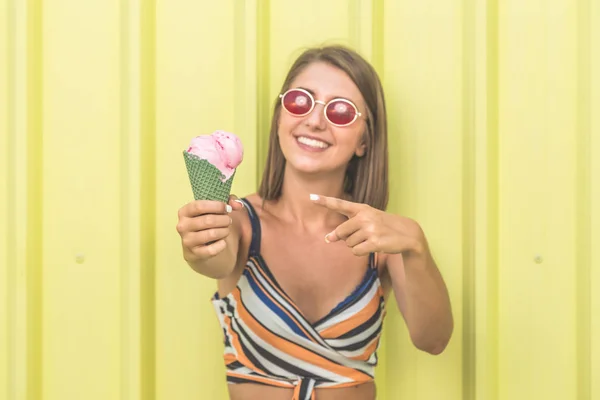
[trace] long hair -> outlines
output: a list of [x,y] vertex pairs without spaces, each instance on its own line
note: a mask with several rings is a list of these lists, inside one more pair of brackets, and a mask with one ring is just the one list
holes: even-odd
[[[374,68],[358,53],[341,45],[330,46],[308,49],[298,57],[288,72],[280,92],[284,93],[300,73],[309,65],[315,62],[324,62],[345,72],[358,88],[365,101],[366,107],[366,128],[365,135],[366,153],[361,157],[354,156],[350,161],[346,171],[344,185],[344,192],[351,196],[352,201],[366,204],[381,210],[385,210],[389,198],[387,132],[387,121],[384,94],[380,80]],[[269,147],[266,163],[258,193],[264,200],[277,200],[281,195],[286,161],[279,144],[278,129],[281,107],[279,97],[276,98],[270,130]]]

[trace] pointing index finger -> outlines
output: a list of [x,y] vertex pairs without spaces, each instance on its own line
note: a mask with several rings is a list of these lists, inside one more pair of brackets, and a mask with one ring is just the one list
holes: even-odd
[[311,193],[310,198],[314,203],[325,207],[329,209],[340,213],[346,216],[351,217],[357,214],[360,210],[360,204],[351,202],[337,198],[317,195]]

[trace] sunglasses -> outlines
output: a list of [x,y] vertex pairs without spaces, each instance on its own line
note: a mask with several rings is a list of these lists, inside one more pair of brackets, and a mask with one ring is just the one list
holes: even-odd
[[347,126],[356,121],[361,115],[354,103],[346,99],[340,98],[333,99],[326,103],[315,99],[308,91],[298,88],[288,90],[284,93],[279,95],[283,108],[291,115],[298,117],[302,117],[311,113],[317,103],[324,106],[323,112],[327,121],[335,126],[342,127]]

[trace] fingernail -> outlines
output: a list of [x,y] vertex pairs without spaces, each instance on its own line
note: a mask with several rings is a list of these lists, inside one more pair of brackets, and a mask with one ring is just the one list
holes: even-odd
[[325,236],[325,241],[326,243],[330,243],[329,236],[329,234],[328,234],[326,235]]
[[245,204],[240,200],[233,200],[236,202],[242,205],[242,207],[245,207]]
[[320,197],[316,194],[310,194],[310,200],[318,200],[319,198]]
[[231,213],[232,211],[232,207],[228,204],[227,203],[226,208],[227,213]]

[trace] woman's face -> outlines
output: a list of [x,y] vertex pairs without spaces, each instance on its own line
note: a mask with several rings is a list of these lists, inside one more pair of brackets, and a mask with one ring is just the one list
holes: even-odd
[[289,89],[302,88],[312,94],[314,100],[327,104],[331,99],[340,98],[346,99],[355,104],[361,114],[351,125],[341,127],[331,124],[324,115],[324,105],[317,103],[309,114],[301,117],[292,115],[281,108],[278,131],[280,145],[286,161],[286,167],[295,169],[304,173],[318,173],[338,171],[345,171],[348,163],[354,155],[363,156],[365,151],[364,138],[366,109],[364,100],[358,88],[344,72],[326,63],[318,62],[311,64],[304,69],[291,84]]

